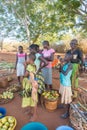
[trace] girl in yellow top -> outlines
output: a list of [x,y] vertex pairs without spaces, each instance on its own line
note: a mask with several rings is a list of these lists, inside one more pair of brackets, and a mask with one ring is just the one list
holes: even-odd
[[37,81],[35,77],[36,69],[36,67],[34,63],[35,59],[36,58],[34,54],[29,54],[27,62],[26,72],[25,73],[23,81],[23,92],[22,107],[24,108],[29,107],[33,108],[33,114],[32,112],[33,115],[30,121],[34,121],[36,119],[36,115],[37,105],[38,99],[37,95],[38,85]]

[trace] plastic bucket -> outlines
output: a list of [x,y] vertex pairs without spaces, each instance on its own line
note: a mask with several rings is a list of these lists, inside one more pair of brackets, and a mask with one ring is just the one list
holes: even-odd
[[68,126],[60,126],[55,129],[57,130],[74,130],[74,129]]
[[39,122],[31,122],[27,124],[20,129],[22,130],[48,130],[48,128],[43,124]]
[[3,118],[6,114],[6,109],[2,107],[0,107],[0,118]]

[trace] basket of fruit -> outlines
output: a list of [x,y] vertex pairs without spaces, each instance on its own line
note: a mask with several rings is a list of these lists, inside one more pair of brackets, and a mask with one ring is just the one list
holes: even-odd
[[42,94],[41,99],[42,99],[41,103],[44,107],[45,105],[45,108],[49,111],[53,111],[57,109],[58,103],[59,95],[57,90],[50,90],[48,91],[44,91]]
[[12,92],[6,91],[1,94],[0,95],[0,104],[4,104],[9,102],[13,100],[14,98],[14,94]]
[[11,116],[7,116],[1,119],[0,120],[0,130],[14,130],[17,124],[17,121],[15,117]]

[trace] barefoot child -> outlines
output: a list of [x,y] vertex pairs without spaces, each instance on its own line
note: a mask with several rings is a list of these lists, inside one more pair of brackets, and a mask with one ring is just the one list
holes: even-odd
[[29,54],[27,62],[26,72],[25,73],[23,81],[23,92],[22,107],[24,108],[28,108],[26,107],[31,108],[30,114],[33,114],[31,119],[30,120],[30,121],[34,121],[36,119],[36,115],[37,105],[38,99],[37,95],[38,85],[35,75],[36,71],[36,65],[34,64],[35,58],[36,58],[34,54]]
[[21,82],[20,78],[24,79],[23,78],[25,70],[23,63],[25,62],[27,58],[27,54],[23,52],[23,48],[24,47],[20,46],[18,48],[18,53],[16,55],[16,59],[15,68],[17,72],[18,82],[20,86]]
[[71,55],[66,54],[64,60],[65,63],[63,65],[60,70],[60,87],[59,92],[61,95],[61,104],[64,104],[62,103],[66,104],[67,108],[67,109],[66,113],[61,116],[61,117],[65,119],[66,118],[69,116],[69,107],[72,100],[72,98],[70,97],[72,97],[71,82],[72,67],[72,64],[70,63]]

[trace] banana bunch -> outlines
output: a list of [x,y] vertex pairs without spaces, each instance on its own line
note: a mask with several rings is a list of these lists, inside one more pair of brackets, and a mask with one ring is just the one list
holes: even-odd
[[0,94],[0,100],[1,98],[4,99],[13,99],[14,96],[12,92],[6,91],[7,92],[2,92],[4,93]]
[[44,91],[42,94],[42,96],[46,99],[50,100],[54,100],[58,99],[59,95],[57,91],[56,90],[52,90],[50,91]]

